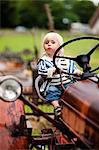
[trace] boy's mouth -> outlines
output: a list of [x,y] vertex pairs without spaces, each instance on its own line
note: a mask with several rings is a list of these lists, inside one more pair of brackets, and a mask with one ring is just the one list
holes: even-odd
[[48,47],[48,50],[52,50],[52,48],[50,47]]

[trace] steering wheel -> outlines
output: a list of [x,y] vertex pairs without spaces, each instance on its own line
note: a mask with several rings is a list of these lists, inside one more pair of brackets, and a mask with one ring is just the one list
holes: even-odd
[[[94,36],[81,36],[83,37],[78,37],[70,40],[62,44],[55,52],[53,58],[53,62],[56,69],[58,71],[64,72],[63,70],[61,70],[58,66],[56,62],[56,58],[61,59],[59,58],[69,59],[75,61],[83,70],[83,74],[81,76],[82,79],[88,78],[89,76],[93,76],[93,72],[94,72],[99,69],[99,66],[93,70],[91,70],[91,68],[89,64],[90,60],[90,57],[91,55],[96,49],[97,48],[99,47],[99,42],[99,38]],[[97,40],[98,42],[90,51],[86,54],[79,55],[75,57],[58,56],[58,53],[62,47],[63,48],[65,46],[66,46],[71,43],[76,41],[83,40],[84,40],[87,39]],[[71,75],[76,75],[73,73],[68,73],[68,72],[66,73],[65,71],[66,74]]]

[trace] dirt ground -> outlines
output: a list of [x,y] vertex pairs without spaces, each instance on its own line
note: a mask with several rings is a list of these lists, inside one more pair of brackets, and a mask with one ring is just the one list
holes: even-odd
[[45,117],[39,116],[41,117],[31,116],[27,116],[26,119],[27,117],[32,128],[32,133],[37,134],[41,133],[41,130],[44,129],[50,128],[54,130],[54,128],[51,123],[44,118]]

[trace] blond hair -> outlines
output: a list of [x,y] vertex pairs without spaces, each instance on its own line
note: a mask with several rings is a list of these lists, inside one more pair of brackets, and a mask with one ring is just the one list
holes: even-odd
[[[62,36],[59,34],[55,32],[51,32],[47,33],[44,37],[42,42],[42,46],[43,46],[46,39],[50,36],[55,36],[56,37],[58,42],[60,46],[64,43],[63,40]],[[63,54],[64,49],[62,47],[61,52]]]

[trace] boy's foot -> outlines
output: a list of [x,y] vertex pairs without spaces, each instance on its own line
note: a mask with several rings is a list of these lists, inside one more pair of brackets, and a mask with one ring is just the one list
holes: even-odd
[[54,109],[55,118],[59,118],[61,115],[61,107],[59,106]]

